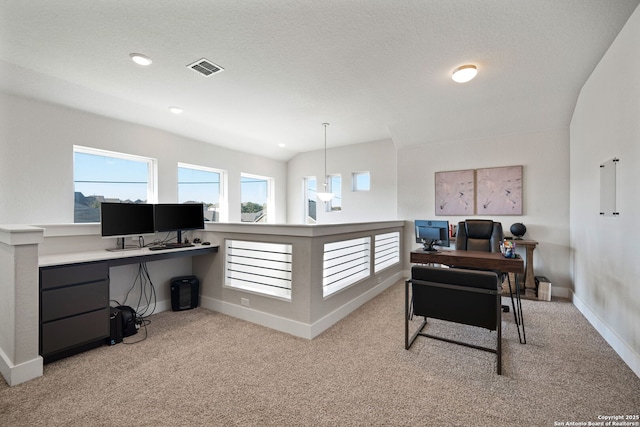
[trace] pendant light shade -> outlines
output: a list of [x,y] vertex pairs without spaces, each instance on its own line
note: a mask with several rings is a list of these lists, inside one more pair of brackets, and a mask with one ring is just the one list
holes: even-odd
[[[318,192],[317,195],[318,199],[319,199],[324,202],[328,202],[329,201],[333,198],[334,194],[333,193],[325,192]],[[325,186],[326,188],[326,183]]]
[[325,127],[324,134],[324,175],[323,192],[317,192],[317,196],[321,201],[326,202],[330,201],[334,196],[334,194],[330,192],[327,192],[327,188],[328,184],[327,179],[327,170],[326,166],[327,150],[327,127],[330,123],[323,123],[324,129]]

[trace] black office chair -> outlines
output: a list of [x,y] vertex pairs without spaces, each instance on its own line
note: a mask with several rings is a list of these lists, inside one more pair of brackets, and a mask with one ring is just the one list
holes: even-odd
[[500,252],[500,242],[504,239],[504,235],[501,223],[490,220],[472,219],[468,219],[458,223],[455,250],[461,250],[491,252]]
[[[501,223],[490,220],[476,219],[468,219],[458,223],[455,248],[457,250],[462,250],[488,252],[500,252],[500,242],[504,239],[504,235]],[[503,273],[500,275],[502,283],[506,277],[509,284],[510,293],[512,293],[510,279],[507,273]],[[509,305],[502,305],[503,312],[509,312]],[[515,314],[515,304],[511,295],[513,309]]]
[[[463,269],[422,266],[412,266],[411,278],[405,282],[405,349],[409,349],[418,336],[422,336],[495,353],[497,357],[497,374],[502,374],[502,339],[500,309],[500,284],[498,274],[494,272]],[[480,327],[497,332],[496,348],[480,346],[446,337],[438,336],[423,332],[429,317],[462,324]],[[409,331],[410,312],[425,318],[412,336]]]

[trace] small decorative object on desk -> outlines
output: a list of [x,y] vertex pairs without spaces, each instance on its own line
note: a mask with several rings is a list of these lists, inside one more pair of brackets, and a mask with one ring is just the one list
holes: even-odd
[[506,258],[514,258],[516,257],[515,248],[515,242],[512,240],[505,240],[500,243],[500,248],[502,255]]
[[520,240],[527,230],[525,225],[521,223],[514,223],[510,228],[511,233],[515,236],[515,239]]

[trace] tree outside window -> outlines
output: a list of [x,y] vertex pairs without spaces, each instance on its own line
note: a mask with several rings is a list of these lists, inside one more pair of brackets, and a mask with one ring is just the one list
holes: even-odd
[[264,223],[274,223],[273,211],[272,190],[272,178],[246,174],[241,174],[241,222]]

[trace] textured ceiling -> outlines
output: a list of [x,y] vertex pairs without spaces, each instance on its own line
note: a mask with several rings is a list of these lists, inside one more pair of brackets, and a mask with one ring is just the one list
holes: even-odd
[[[6,1],[0,3],[0,89],[135,123],[143,124],[214,144],[286,161],[299,152],[321,149],[324,143],[322,122],[329,122],[328,141],[329,147],[392,138],[397,147],[437,141],[474,138],[569,125],[579,91],[640,0],[329,0],[325,1],[263,0],[137,0],[117,1],[54,0]],[[463,86],[450,80],[451,70],[464,63],[477,63],[479,76]],[[226,69],[208,79],[185,67],[203,56]],[[155,61],[144,69],[130,62],[130,52],[144,53]],[[185,109],[183,115],[172,115],[167,108],[175,105]]]

